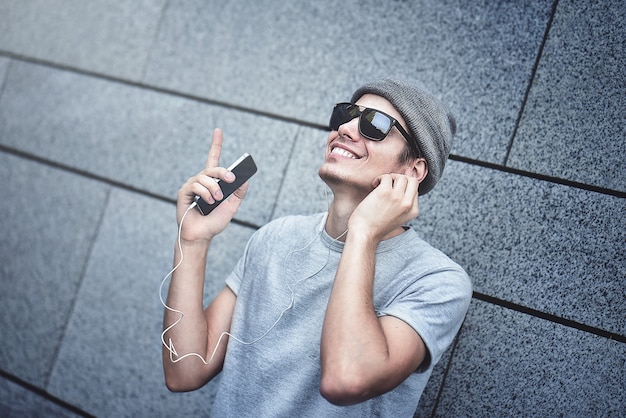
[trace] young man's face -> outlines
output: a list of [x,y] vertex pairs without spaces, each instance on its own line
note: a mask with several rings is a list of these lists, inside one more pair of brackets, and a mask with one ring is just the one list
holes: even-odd
[[[400,156],[407,146],[406,140],[394,126],[383,141],[373,141],[362,136],[359,131],[359,118],[358,117],[338,127],[338,131],[331,131],[328,137],[324,163],[319,170],[319,175],[334,191],[344,186],[346,191],[365,195],[373,190],[372,182],[380,175],[390,173],[399,173],[404,174],[408,166],[400,164]],[[356,103],[362,106],[379,110],[393,117],[406,129],[406,125],[402,117],[388,100],[372,94],[365,94]]]

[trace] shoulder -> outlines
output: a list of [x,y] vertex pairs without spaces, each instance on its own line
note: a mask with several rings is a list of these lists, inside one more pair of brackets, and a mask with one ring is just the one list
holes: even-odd
[[409,229],[403,234],[401,243],[395,248],[400,250],[395,252],[397,259],[401,259],[403,264],[403,271],[417,279],[423,284],[431,282],[439,288],[453,287],[455,293],[462,295],[466,298],[471,297],[472,291],[472,285],[471,280],[464,268],[442,251],[422,239],[414,229]]
[[397,254],[401,254],[403,259],[410,263],[420,264],[425,267],[439,269],[443,268],[456,269],[463,271],[459,264],[454,261],[447,255],[424,240],[419,235],[414,229],[409,228],[403,234],[388,241],[385,241],[379,245],[378,253],[384,253],[389,251]]

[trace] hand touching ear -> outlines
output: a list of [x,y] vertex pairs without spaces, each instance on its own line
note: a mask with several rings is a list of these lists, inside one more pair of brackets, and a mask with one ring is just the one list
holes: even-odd
[[418,205],[418,193],[419,181],[416,177],[395,173],[378,176],[373,183],[374,189],[357,207],[349,219],[348,230],[358,230],[366,233],[376,240],[380,241],[393,230],[402,226],[417,216],[419,212]]

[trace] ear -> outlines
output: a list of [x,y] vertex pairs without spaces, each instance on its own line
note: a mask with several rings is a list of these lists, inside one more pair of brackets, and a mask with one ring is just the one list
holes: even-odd
[[420,183],[424,180],[428,173],[428,164],[424,158],[417,158],[408,164],[404,174],[413,177],[417,178]]

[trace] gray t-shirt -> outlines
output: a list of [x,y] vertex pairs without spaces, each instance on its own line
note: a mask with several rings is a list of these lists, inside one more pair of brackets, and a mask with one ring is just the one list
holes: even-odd
[[415,230],[409,229],[400,235],[380,243],[377,248],[374,290],[374,307],[379,316],[389,315],[402,319],[419,333],[430,353],[420,368],[392,391],[357,405],[342,407],[333,405],[320,396],[320,338],[326,307],[343,247],[343,243],[334,240],[324,232],[325,213],[311,216],[295,216],[278,219],[261,228],[252,236],[240,261],[225,282],[238,295],[230,332],[237,340],[230,338],[212,415],[216,417],[335,417],[372,417],[376,416],[411,417],[434,366],[459,330],[470,302],[472,289],[470,280],[464,270],[442,253],[419,238]]

